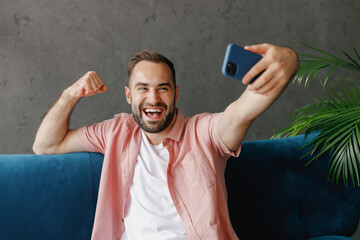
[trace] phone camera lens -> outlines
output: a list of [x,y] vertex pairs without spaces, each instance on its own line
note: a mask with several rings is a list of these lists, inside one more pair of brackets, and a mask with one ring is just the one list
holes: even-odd
[[228,74],[232,76],[234,76],[236,73],[237,68],[236,64],[232,63],[233,62],[228,62],[226,68],[227,75]]

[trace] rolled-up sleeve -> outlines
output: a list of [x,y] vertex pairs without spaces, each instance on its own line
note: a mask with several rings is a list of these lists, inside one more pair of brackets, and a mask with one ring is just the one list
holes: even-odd
[[77,134],[78,138],[80,141],[85,151],[92,152],[99,152],[103,153],[104,151],[104,144],[98,141],[95,141],[95,139],[102,139],[102,137],[97,137],[97,135],[93,134],[96,132],[92,126],[85,126],[79,129],[78,128]]
[[218,122],[222,114],[223,113],[217,113],[213,114],[205,114],[200,118],[198,126],[199,128],[198,134],[202,136],[205,140],[206,141],[210,141],[215,151],[219,154],[225,158],[227,158],[231,156],[238,157],[241,151],[241,143],[235,150],[231,150],[227,148],[227,147],[221,138],[221,137],[218,130]]
[[105,153],[105,151],[107,144],[107,137],[112,134],[108,134],[112,132],[113,132],[116,124],[118,121],[118,117],[114,117],[113,119],[106,120],[102,122],[93,124],[94,125],[89,126],[85,126],[79,129],[78,128],[77,134],[78,138],[85,149],[89,152],[96,152]]
[[220,118],[223,113],[215,113],[217,114],[213,114],[211,124],[214,126],[211,126],[211,133],[213,140],[222,152],[230,156],[237,157],[238,157],[241,151],[241,144],[234,150],[230,150],[225,144],[221,138],[221,137],[218,130],[218,122]]

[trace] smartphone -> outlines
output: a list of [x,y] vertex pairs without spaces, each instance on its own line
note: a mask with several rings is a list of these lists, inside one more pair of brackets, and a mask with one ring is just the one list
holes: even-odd
[[[222,71],[223,75],[227,76],[236,80],[241,81],[243,77],[258,61],[262,59],[262,56],[246,50],[236,44],[230,43],[227,47],[223,64]],[[250,84],[254,82],[261,74],[261,72],[251,80]]]

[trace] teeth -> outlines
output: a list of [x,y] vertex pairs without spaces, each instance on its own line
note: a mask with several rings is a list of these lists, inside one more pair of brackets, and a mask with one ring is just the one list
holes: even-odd
[[159,109],[146,109],[145,112],[161,112],[161,110]]

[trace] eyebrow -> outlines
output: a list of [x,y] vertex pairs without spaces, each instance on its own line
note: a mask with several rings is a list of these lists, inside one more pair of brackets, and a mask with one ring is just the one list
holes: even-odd
[[148,84],[147,83],[143,83],[140,82],[136,83],[135,87],[140,86],[148,86]]
[[157,85],[160,87],[167,86],[171,88],[171,84],[169,83],[164,83]]
[[[135,87],[142,86],[149,86],[149,84],[147,83],[139,82],[135,84]],[[162,83],[157,86],[160,87],[167,86],[171,88],[171,84],[169,83]]]

